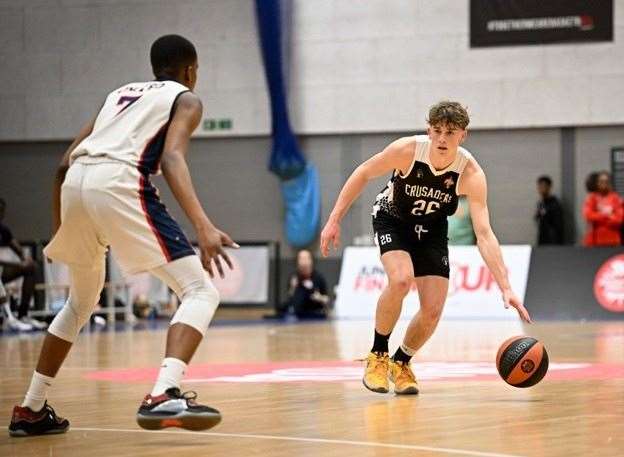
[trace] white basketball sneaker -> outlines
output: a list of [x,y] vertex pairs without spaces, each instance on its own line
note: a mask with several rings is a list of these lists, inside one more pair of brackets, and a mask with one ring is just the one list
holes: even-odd
[[33,329],[39,330],[43,330],[47,329],[48,325],[47,323],[30,317],[29,316],[25,316],[20,319],[21,322],[32,326]]
[[2,305],[2,309],[6,318],[6,324],[9,329],[22,332],[23,331],[33,331],[33,326],[29,324],[22,322],[15,317],[12,313],[10,309],[10,304],[7,302]]

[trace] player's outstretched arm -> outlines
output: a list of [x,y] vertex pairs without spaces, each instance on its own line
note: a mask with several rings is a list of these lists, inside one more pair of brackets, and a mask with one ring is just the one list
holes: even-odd
[[61,223],[61,188],[67,172],[69,168],[70,155],[76,147],[81,142],[90,135],[93,129],[97,115],[83,127],[63,155],[56,172],[54,183],[53,194],[52,198],[53,202],[53,235],[57,231]]
[[220,258],[224,260],[232,270],[231,261],[222,246],[239,247],[229,236],[215,227],[207,216],[200,203],[194,188],[186,160],[186,156],[191,135],[201,120],[203,108],[200,99],[190,91],[180,95],[176,103],[175,113],[168,129],[161,161],[162,172],[176,199],[195,228],[204,268],[213,276],[212,262],[222,278],[224,274]]
[[470,162],[461,183],[461,191],[467,195],[469,203],[472,222],[477,241],[478,248],[485,262],[502,292],[505,307],[513,306],[523,320],[530,323],[531,319],[529,313],[514,293],[511,288],[499,243],[490,225],[489,212],[487,205],[487,187],[485,175],[478,165]]
[[321,252],[323,256],[329,255],[330,244],[333,244],[334,249],[338,248],[340,241],[340,222],[352,204],[357,198],[370,180],[391,172],[396,169],[404,172],[408,170],[414,158],[415,141],[414,137],[403,137],[390,144],[381,152],[373,156],[358,166],[347,180],[338,196],[336,203],[321,234]]

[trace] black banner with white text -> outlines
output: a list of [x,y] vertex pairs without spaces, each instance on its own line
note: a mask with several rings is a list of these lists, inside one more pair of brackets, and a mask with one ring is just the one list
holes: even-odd
[[514,45],[531,45],[552,43],[575,42],[613,41],[613,0],[470,0],[470,47],[480,47]]

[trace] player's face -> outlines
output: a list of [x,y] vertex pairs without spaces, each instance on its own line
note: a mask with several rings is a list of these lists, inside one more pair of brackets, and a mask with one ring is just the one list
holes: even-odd
[[453,125],[443,124],[430,125],[428,129],[428,134],[432,142],[432,147],[439,153],[443,154],[456,152],[459,146],[464,140],[467,134],[466,130]]

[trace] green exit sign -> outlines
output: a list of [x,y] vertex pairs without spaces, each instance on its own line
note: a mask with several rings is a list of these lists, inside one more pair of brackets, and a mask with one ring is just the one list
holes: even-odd
[[203,130],[206,131],[231,130],[233,125],[232,119],[226,118],[222,118],[218,119],[214,118],[208,118],[203,120]]

